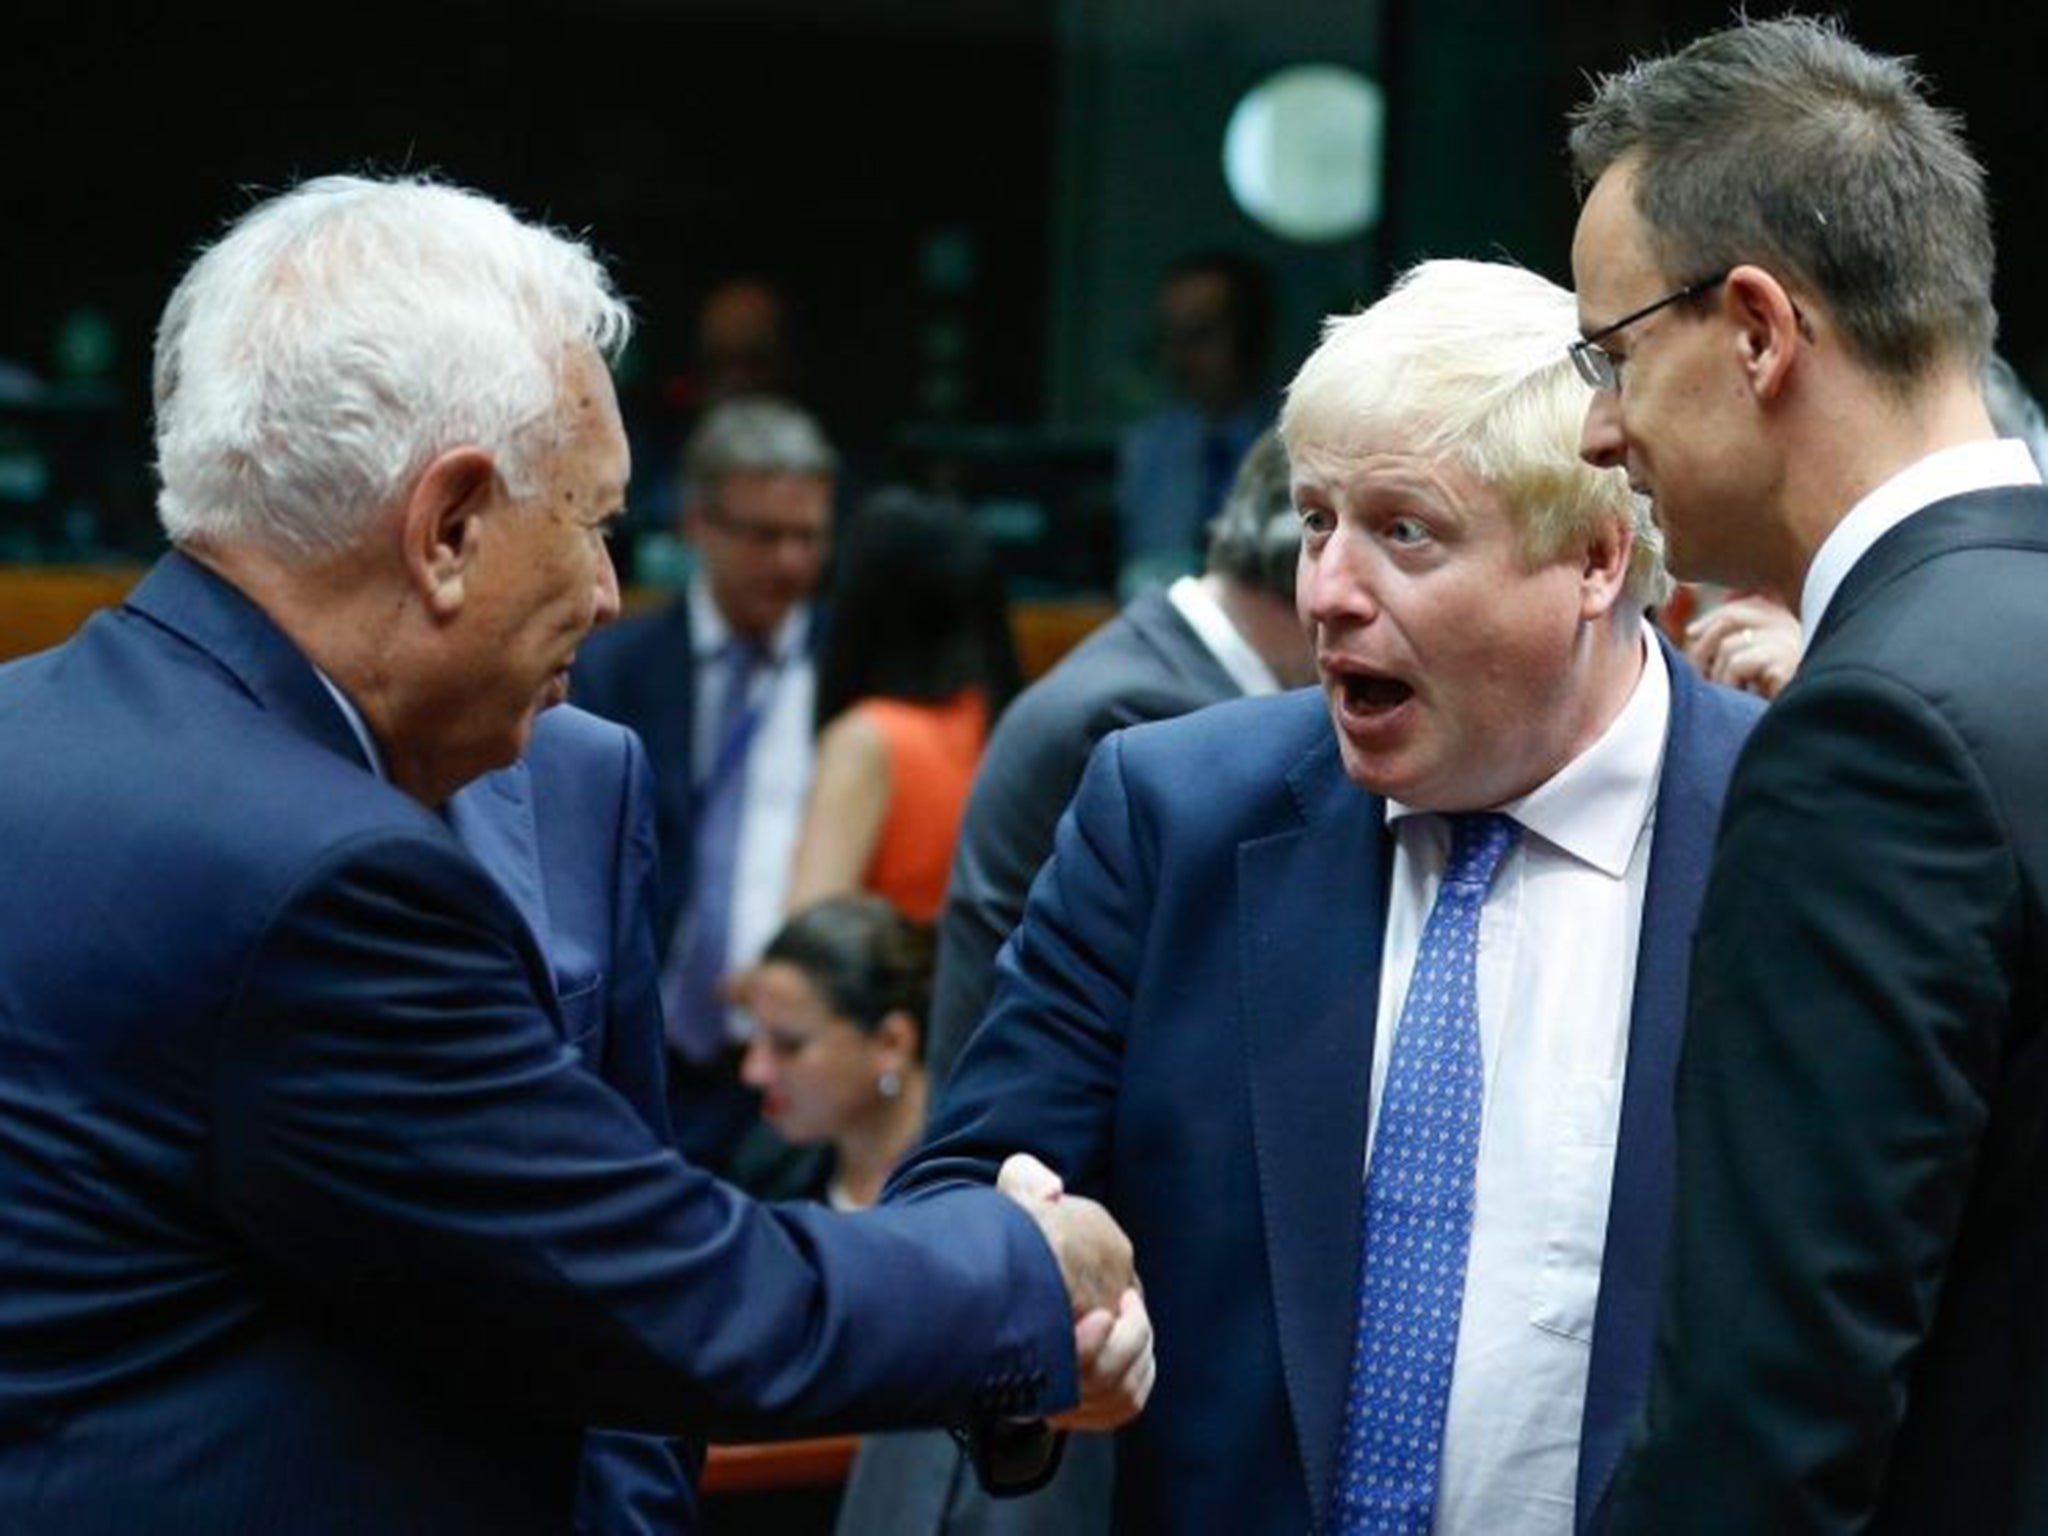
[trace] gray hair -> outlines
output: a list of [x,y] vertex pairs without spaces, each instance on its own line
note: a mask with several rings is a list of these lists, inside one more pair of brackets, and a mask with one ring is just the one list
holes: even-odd
[[1579,443],[1590,392],[1570,362],[1567,347],[1578,335],[1576,302],[1570,293],[1533,272],[1505,263],[1439,259],[1406,271],[1387,295],[1359,314],[1326,319],[1321,341],[1288,388],[1279,428],[1289,453],[1298,456],[1306,446],[1342,447],[1375,437],[1399,440],[1407,452],[1455,461],[1502,495],[1519,524],[1525,555],[1544,563],[1603,525],[1626,525],[1635,535],[1625,591],[1643,608],[1661,602],[1671,587],[1662,559],[1663,541],[1645,499],[1631,494],[1624,470],[1595,468],[1580,458]]
[[1293,506],[1288,455],[1276,429],[1270,428],[1260,434],[1246,454],[1226,500],[1208,528],[1207,569],[1293,603],[1300,542],[1300,519]]
[[690,436],[683,453],[683,479],[691,499],[710,493],[725,476],[737,472],[784,473],[829,476],[837,472],[838,459],[814,417],[784,399],[763,395],[732,399],[711,408]]
[[1906,59],[1875,55],[1853,42],[1832,22],[1792,16],[1738,24],[1697,40],[1679,52],[1602,79],[1576,115],[1569,141],[1576,174],[1587,187],[1624,157],[1633,162],[1635,208],[1647,227],[1656,259],[1673,282],[1689,282],[1749,261],[1816,295],[1840,327],[1851,354],[1880,376],[1907,386],[1948,361],[1979,367],[1997,331],[1991,296],[1994,250],[1983,172],[1962,138],[1960,119],[1928,102],[1923,81]]
[[306,182],[253,208],[198,257],[170,297],[157,332],[153,386],[160,520],[172,542],[256,543],[294,559],[346,550],[437,454],[470,443],[491,453],[511,494],[530,495],[535,461],[556,439],[560,383],[573,348],[585,344],[612,360],[630,335],[631,316],[587,246],[517,216],[483,194],[418,178],[381,180],[336,175]]

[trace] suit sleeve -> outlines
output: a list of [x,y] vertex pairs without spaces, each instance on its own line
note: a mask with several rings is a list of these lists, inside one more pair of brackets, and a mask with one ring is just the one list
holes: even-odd
[[1646,1533],[1862,1530],[1876,1506],[1920,1346],[1933,1320],[1996,1084],[2019,926],[2018,879],[1995,805],[1963,742],[1925,701],[1880,676],[1841,668],[1795,682],[1759,725],[1733,782],[1691,967],[1693,990],[1677,1091],[1677,1205],[1643,1434],[1616,1490],[1613,1530]]
[[281,905],[226,1010],[216,1048],[213,1176],[221,1209],[251,1250],[376,1347],[449,1384],[551,1419],[736,1438],[957,1421],[974,1412],[1052,1412],[1076,1399],[1070,1317],[1056,1264],[1033,1222],[1008,1199],[981,1192],[936,1207],[840,1218],[822,1209],[759,1207],[684,1163],[561,1042],[545,1005],[545,975],[492,882],[451,844],[410,833],[367,836],[335,850]]
[[910,1202],[951,1186],[992,1182],[1009,1153],[1028,1151],[1059,1173],[1070,1189],[1097,1197],[1105,1193],[1131,997],[1149,902],[1137,854],[1123,772],[1121,736],[1111,736],[1097,749],[1056,835],[1054,854],[1032,887],[1023,919],[998,958],[995,996],[985,1023],[973,1038],[937,1105],[924,1144],[897,1171],[884,1198]]

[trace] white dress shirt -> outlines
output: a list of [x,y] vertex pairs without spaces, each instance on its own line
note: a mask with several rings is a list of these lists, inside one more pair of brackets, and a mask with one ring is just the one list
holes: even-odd
[[[814,762],[814,707],[816,678],[810,642],[811,606],[799,604],[776,630],[769,647],[770,665],[755,670],[752,696],[764,713],[748,752],[727,953],[728,973],[753,963],[781,924]],[[689,608],[696,669],[694,761],[700,780],[710,772],[720,743],[712,739],[724,707],[725,678],[723,653],[731,634],[701,572],[692,579]],[[690,914],[687,902],[671,941],[669,964],[677,963]],[[728,1037],[744,1039],[745,1018],[735,1009],[728,1014]]]
[[[1521,824],[1521,835],[1503,860],[1483,906],[1476,980],[1485,1088],[1466,1284],[1446,1420],[1435,1531],[1456,1536],[1567,1536],[1572,1530],[1580,1432],[1620,1112],[1643,897],[1670,706],[1670,677],[1645,627],[1646,662],[1628,702],[1600,738],[1536,790],[1499,808]],[[1445,819],[1390,802],[1386,811],[1396,844],[1391,874],[1371,1086],[1374,1126],[1402,1003],[1450,846]]]
[[1245,696],[1257,696],[1279,692],[1281,687],[1271,669],[1243,637],[1199,577],[1183,576],[1173,582],[1166,592],[1169,600]]
[[1803,584],[1800,611],[1803,640],[1810,641],[1826,610],[1848,573],[1883,535],[1915,513],[1939,500],[1977,490],[2042,484],[2041,475],[2024,443],[2011,438],[1962,444],[1927,455],[1876,487],[1857,502],[1829,534],[1810,564]]

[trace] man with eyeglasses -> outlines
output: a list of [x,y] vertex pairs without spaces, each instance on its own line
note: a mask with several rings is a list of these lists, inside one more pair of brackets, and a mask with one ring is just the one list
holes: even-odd
[[1867,53],[1830,24],[1788,18],[1734,26],[1599,84],[1571,134],[1587,196],[1574,245],[1583,372],[1600,387],[1584,422],[1583,453],[1652,496],[1678,575],[1797,595],[1807,651],[1737,765],[1694,951],[1685,1051],[1677,1088],[1677,1206],[1645,1423],[1611,1512],[1616,1532],[2048,1530],[2048,1312],[2048,722],[2048,500],[2023,444],[1995,439],[1979,381],[1993,336],[1993,246],[1981,167],[1905,61]]
[[661,990],[670,1047],[669,1101],[679,1147],[717,1170],[754,1119],[753,1100],[737,1081],[737,1021],[728,1010],[724,979],[752,960],[780,922],[812,765],[814,668],[818,625],[812,602],[828,554],[836,456],[813,417],[777,397],[755,396],[726,401],[710,409],[684,448],[682,528],[697,556],[689,588],[675,602],[597,633],[583,648],[573,678],[577,702],[638,732],[654,769],[661,864],[656,920],[663,947]]

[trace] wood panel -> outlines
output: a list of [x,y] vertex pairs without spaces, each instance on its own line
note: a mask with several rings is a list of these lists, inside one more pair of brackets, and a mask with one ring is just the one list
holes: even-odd
[[24,567],[0,565],[0,661],[46,648],[66,639],[93,611],[118,603],[141,575],[144,567]]

